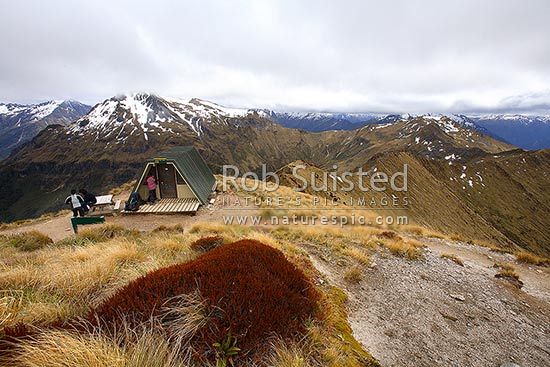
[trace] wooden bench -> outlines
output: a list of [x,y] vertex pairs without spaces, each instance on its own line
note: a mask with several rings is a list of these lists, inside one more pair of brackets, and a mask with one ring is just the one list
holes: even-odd
[[77,226],[80,225],[96,224],[105,222],[104,216],[99,216],[101,217],[75,217],[71,218],[71,222],[73,229],[74,233],[77,233],[78,229]]
[[97,196],[96,198],[96,202],[95,204],[91,206],[90,210],[91,212],[108,210],[114,204],[112,198],[113,200],[113,195],[103,195],[101,196]]

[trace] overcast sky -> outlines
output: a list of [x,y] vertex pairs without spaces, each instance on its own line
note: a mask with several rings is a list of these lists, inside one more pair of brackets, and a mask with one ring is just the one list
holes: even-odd
[[26,103],[52,99],[74,99],[93,104],[120,93],[135,91],[147,91],[174,97],[198,97],[229,106],[273,108],[283,110],[357,111],[366,112],[550,112],[550,0],[535,0],[323,1],[208,1],[111,1],[0,0],[0,101]]

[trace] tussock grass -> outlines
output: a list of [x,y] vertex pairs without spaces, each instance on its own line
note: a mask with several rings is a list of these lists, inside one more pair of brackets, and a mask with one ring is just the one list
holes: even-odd
[[49,245],[54,244],[51,238],[37,231],[30,231],[21,233],[9,235],[0,235],[0,246],[11,246],[16,248],[22,251],[32,251],[37,250]]
[[542,266],[546,266],[550,265],[550,259],[548,258],[539,257],[539,256],[525,252],[519,252],[515,254],[516,260],[520,263],[530,264],[535,265]]
[[75,235],[62,240],[56,243],[57,246],[86,246],[94,243],[105,242],[116,237],[139,237],[139,231],[135,230],[129,230],[119,226],[107,224],[108,225],[90,226],[81,230]]
[[208,314],[206,301],[201,297],[200,293],[197,291],[188,294],[184,294],[176,296],[171,300],[175,301],[168,306],[164,307],[161,319],[162,323],[162,327],[166,330],[169,339],[177,349],[184,349],[190,347],[189,342],[199,330],[207,324],[211,315]]
[[35,339],[22,344],[19,348],[18,355],[15,360],[15,366],[28,367],[34,366],[65,367],[110,367],[125,366],[126,359],[124,350],[111,340],[102,334],[90,335],[86,335],[64,331],[53,331],[49,330],[42,333]]
[[296,343],[290,343],[279,340],[271,341],[271,353],[267,359],[267,365],[274,367],[308,367],[312,365],[308,361],[308,356],[306,356],[306,351],[303,345]]
[[347,295],[341,290],[335,287],[329,287],[325,292],[325,298],[324,300],[327,324],[324,326],[313,323],[309,328],[308,341],[309,344],[307,349],[311,355],[317,357],[312,359],[318,363],[315,365],[330,366],[344,366],[357,367],[362,366],[379,367],[379,365],[371,355],[363,350],[352,334],[351,328],[347,322],[347,313],[346,309]]
[[346,269],[344,273],[344,278],[347,282],[352,284],[356,284],[360,283],[363,278],[363,270],[364,269],[359,266],[351,266]]
[[455,241],[461,242],[465,242],[467,240],[461,235],[456,233],[449,236],[450,240]]
[[233,242],[246,236],[252,232],[250,228],[246,226],[234,225],[229,225],[210,223],[196,223],[189,229],[188,233],[197,235],[197,239],[202,237],[206,237],[214,235],[222,235],[227,242]]
[[152,233],[184,233],[184,229],[182,225],[178,224],[177,225],[169,226],[161,225],[153,229]]
[[1,330],[4,326],[12,323],[14,318],[21,309],[23,304],[23,291],[6,290],[2,290],[0,293],[0,328]]
[[183,235],[163,234],[145,235],[139,239],[134,232],[124,232],[117,237],[99,236],[103,242],[86,242],[86,246],[52,246],[40,251],[13,253],[13,249],[0,252],[0,288],[12,292],[21,292],[22,306],[4,322],[4,326],[11,326],[19,322],[38,324],[44,324],[60,318],[64,320],[71,317],[82,316],[91,308],[115,292],[129,281],[156,269],[195,258],[199,253],[190,249],[190,243],[199,238],[195,235]]
[[379,235],[380,238],[383,238],[393,240],[402,240],[402,237],[397,234],[396,232],[392,231],[382,231]]
[[396,256],[405,258],[409,260],[414,260],[419,259],[423,256],[422,245],[416,241],[412,240],[405,241],[403,240],[386,240],[382,242],[383,246],[388,249],[390,253]]
[[365,265],[369,264],[371,260],[369,255],[363,250],[359,248],[355,247],[347,247],[342,250],[342,253],[358,261],[360,264]]
[[496,276],[500,278],[507,278],[515,280],[519,280],[519,274],[517,273],[513,270],[506,269],[502,269],[500,270],[499,270]]
[[412,234],[420,236],[436,238],[443,239],[447,237],[445,235],[441,233],[425,227],[413,225],[402,226],[401,228],[403,232]]
[[492,243],[485,241],[475,240],[469,240],[468,243],[472,245],[476,245],[481,246],[487,248],[491,251],[504,254],[508,253],[512,253],[512,251],[508,249],[498,246]]
[[307,252],[301,249],[293,243],[275,237],[268,233],[260,232],[253,231],[247,235],[247,238],[259,241],[270,246],[285,252],[285,253],[290,261],[298,265],[303,264],[303,263],[299,261],[300,258],[307,257]]
[[98,328],[93,329],[88,333],[63,330],[44,330],[35,338],[21,344],[16,351],[16,355],[11,365],[15,367],[143,367],[159,366],[166,367],[181,367],[187,365],[186,360],[180,357],[178,352],[173,349],[165,339],[151,328],[132,329],[124,327],[112,335]]
[[498,263],[494,265],[494,267],[499,268],[503,270],[515,271],[515,266],[509,263]]
[[[4,326],[13,326],[20,322],[42,327],[55,320],[65,320],[85,316],[91,308],[104,300],[129,282],[153,270],[194,259],[200,253],[190,248],[191,243],[203,237],[215,235],[223,236],[225,241],[247,238],[254,239],[281,250],[290,261],[313,278],[319,276],[300,244],[310,242],[317,246],[334,248],[340,256],[350,256],[360,264],[368,262],[368,252],[365,244],[374,242],[379,230],[367,227],[349,226],[345,232],[338,228],[278,228],[271,232],[259,231],[248,227],[217,225],[200,223],[184,234],[165,228],[150,234],[113,229],[98,236],[84,232],[72,239],[37,251],[26,252],[14,247],[0,247],[0,288],[5,290],[0,296],[0,319]],[[9,366],[137,366],[161,366],[165,367],[193,365],[189,360],[194,352],[185,347],[176,350],[170,345],[186,345],[186,335],[192,335],[196,327],[213,315],[205,315],[201,305],[203,300],[182,297],[172,308],[163,309],[162,316],[154,323],[164,331],[164,336],[151,329],[135,330],[119,330],[122,335],[112,335],[103,330],[92,330],[88,333],[43,330],[37,338],[21,343],[16,361],[10,361]],[[346,318],[345,294],[325,284],[317,287],[322,293],[323,319],[306,322],[306,334],[302,339],[283,344],[274,344],[266,357],[266,366],[377,366],[375,360],[365,352],[353,337]]]
[[364,243],[378,235],[381,231],[376,228],[364,226],[347,226],[344,231],[341,227],[327,226],[287,226],[289,227],[279,226],[275,232],[275,236],[284,236],[288,239],[297,240],[306,240],[317,243],[327,244],[336,240],[356,241],[358,243]]
[[179,349],[170,345],[169,341],[159,334],[153,328],[143,328],[137,331],[133,330],[126,330],[126,337],[124,341],[127,363],[124,365],[130,367],[149,367],[153,366],[166,367],[179,367],[192,366],[191,357],[193,351],[189,349]]
[[463,261],[459,257],[454,254],[444,253],[443,252],[440,256],[440,258],[444,259],[448,259],[452,261],[461,266],[465,266],[464,265]]

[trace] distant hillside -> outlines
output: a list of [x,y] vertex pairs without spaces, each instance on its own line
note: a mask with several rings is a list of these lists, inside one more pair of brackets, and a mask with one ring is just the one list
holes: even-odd
[[[390,212],[386,208],[379,210],[379,215],[406,215],[414,222],[448,234],[459,234],[461,238],[481,240],[515,250],[519,247],[544,256],[550,256],[550,234],[547,230],[550,223],[550,177],[545,172],[550,172],[550,150],[526,152],[519,149],[496,154],[482,153],[468,157],[453,156],[440,159],[427,159],[411,152],[389,152],[372,158],[363,166],[364,172],[402,172],[404,163],[408,166],[409,189],[407,193],[388,190],[381,192],[370,191],[366,193],[360,190],[344,191],[345,184],[336,176],[337,189],[326,193],[318,193],[308,190],[309,194],[335,198],[342,204],[357,206],[357,200],[363,197],[374,198],[373,204],[365,207],[378,210],[382,197],[392,204],[392,197],[396,198],[397,207]],[[303,161],[282,167],[278,172],[282,178],[282,183],[291,187],[298,187],[302,183],[293,181],[292,168],[298,164],[306,165],[307,169],[299,173],[304,177],[323,177],[327,172]],[[403,197],[407,197],[407,209],[397,210],[403,207]]]
[[14,149],[30,140],[38,134],[44,127],[55,124],[66,125],[75,120],[81,117],[90,111],[91,107],[75,101],[49,101],[38,104],[31,105],[9,104],[0,103],[0,159],[7,157]]

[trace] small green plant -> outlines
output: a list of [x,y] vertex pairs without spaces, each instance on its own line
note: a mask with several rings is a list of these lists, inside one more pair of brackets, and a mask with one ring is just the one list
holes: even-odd
[[238,354],[241,349],[236,346],[237,342],[237,338],[232,336],[230,332],[225,340],[221,342],[217,342],[213,344],[213,347],[216,348],[217,358],[216,367],[226,367],[229,363],[232,367],[233,365],[232,357]]

